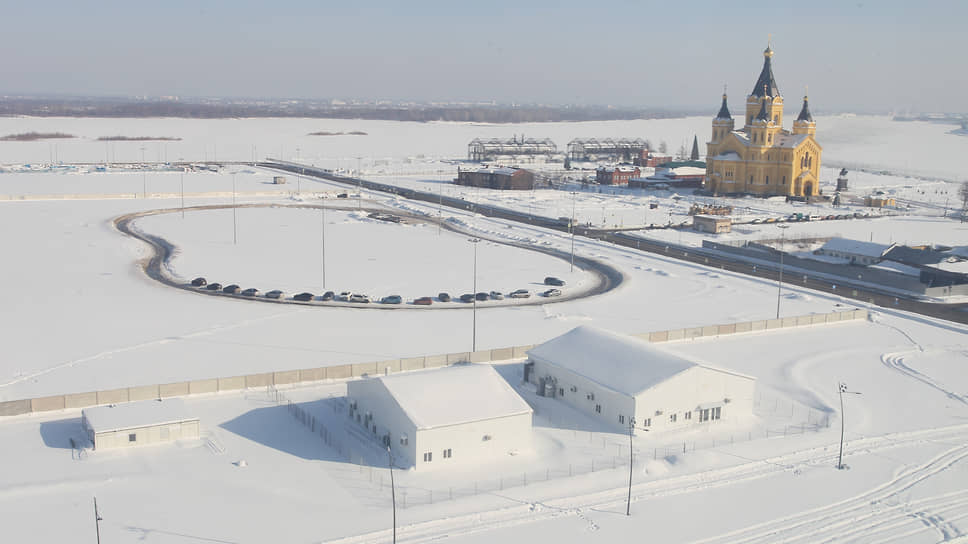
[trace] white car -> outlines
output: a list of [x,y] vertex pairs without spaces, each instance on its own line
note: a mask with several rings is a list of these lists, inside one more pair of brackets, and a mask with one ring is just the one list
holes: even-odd
[[529,298],[531,295],[530,291],[523,289],[518,289],[511,292],[507,295],[511,298]]
[[542,293],[543,296],[548,297],[554,297],[559,296],[563,293],[558,289],[553,288],[547,290]]
[[349,302],[354,303],[370,303],[369,297],[363,294],[351,294],[349,298]]
[[490,298],[494,300],[502,300],[504,299],[504,295],[500,292],[496,291],[491,291],[490,294]]
[[337,302],[338,301],[348,302],[352,294],[351,292],[347,291],[345,292],[341,292],[336,298]]

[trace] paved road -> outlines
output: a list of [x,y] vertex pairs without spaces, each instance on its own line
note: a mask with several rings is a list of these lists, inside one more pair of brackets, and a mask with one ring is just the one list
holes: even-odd
[[[187,283],[173,278],[167,271],[176,246],[162,237],[147,233],[135,228],[134,223],[137,219],[148,216],[181,212],[181,208],[167,208],[130,213],[116,218],[113,223],[117,229],[127,235],[147,243],[152,249],[152,255],[141,263],[146,274],[153,279],[169,286],[203,295],[229,297],[241,300],[280,304],[294,304],[325,307],[347,307],[389,310],[412,309],[426,310],[437,309],[462,309],[550,304],[603,294],[619,286],[624,278],[619,270],[605,263],[576,255],[574,261],[576,267],[592,273],[593,284],[580,290],[562,288],[562,296],[548,298],[536,294],[526,299],[506,299],[502,301],[476,301],[472,304],[463,303],[420,306],[407,303],[399,305],[373,304],[361,304],[333,301],[324,302],[315,300],[310,302],[296,301],[290,298],[280,299],[270,299],[263,297],[249,297],[196,288]],[[480,235],[444,221],[440,221],[441,228],[464,235],[477,237],[492,242],[541,253],[570,262],[572,254],[560,250]],[[239,204],[234,207],[247,208],[297,208],[320,209],[321,205],[301,204]],[[392,210],[393,214],[414,222],[439,223],[436,218]],[[330,210],[376,212],[387,213],[386,208],[352,206],[325,206]],[[186,207],[186,211],[226,209],[233,208],[231,204]]]
[[[411,199],[468,211],[491,217],[499,218],[570,233],[568,222],[498,207],[475,203],[456,198],[361,179],[335,175],[325,169],[283,162],[261,162],[258,166],[327,180],[375,191],[398,195]],[[968,303],[952,304],[935,303],[874,288],[868,285],[851,284],[846,278],[842,280],[831,280],[798,271],[792,278],[797,286],[830,293],[887,308],[907,311],[961,323],[968,323]],[[576,226],[574,234],[623,246],[734,272],[775,280],[779,278],[779,266],[747,263],[691,247],[653,241],[618,232]],[[784,281],[791,281],[791,276],[788,272],[784,274]]]

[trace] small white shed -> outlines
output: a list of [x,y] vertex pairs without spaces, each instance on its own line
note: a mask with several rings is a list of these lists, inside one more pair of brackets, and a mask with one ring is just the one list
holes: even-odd
[[661,430],[709,423],[752,415],[755,379],[749,376],[695,362],[665,351],[646,341],[588,326],[581,326],[531,349],[526,373],[530,382],[538,385],[538,394],[559,399],[610,426],[628,430],[629,418],[636,417],[636,427]]
[[490,365],[468,364],[430,370],[409,372],[347,382],[349,417],[363,428],[366,433],[390,447],[397,465],[404,466],[410,462],[418,469],[457,464],[471,464],[493,460],[510,452],[527,449],[530,445],[532,409]]
[[94,446],[94,450],[136,446],[161,443],[182,439],[197,439],[200,435],[199,418],[190,416],[182,399],[157,399],[94,407],[82,410],[82,424]]

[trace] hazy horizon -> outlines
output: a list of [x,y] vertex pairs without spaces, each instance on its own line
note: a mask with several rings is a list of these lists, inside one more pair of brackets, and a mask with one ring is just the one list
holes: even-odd
[[789,109],[794,109],[808,86],[813,111],[902,112],[964,112],[968,78],[960,56],[961,28],[968,15],[968,4],[954,1],[854,3],[819,1],[807,10],[794,2],[734,9],[716,2],[696,2],[685,8],[664,3],[618,1],[590,4],[569,1],[517,3],[497,0],[482,7],[435,1],[405,5],[379,0],[361,6],[341,4],[326,5],[300,0],[272,9],[252,0],[196,3],[179,0],[149,6],[110,1],[91,6],[53,0],[44,4],[15,4],[5,9],[10,26],[0,39],[8,54],[0,62],[5,77],[0,89],[3,94],[118,97],[151,96],[299,99],[323,99],[607,106],[696,111],[717,110],[724,84],[728,86],[730,107],[739,111],[761,68],[768,35],[772,35],[774,72]]

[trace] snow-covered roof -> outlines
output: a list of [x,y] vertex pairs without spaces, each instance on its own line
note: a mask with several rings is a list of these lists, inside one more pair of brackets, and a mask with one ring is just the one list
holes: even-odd
[[660,349],[646,341],[589,326],[581,326],[533,348],[528,353],[530,358],[559,366],[583,376],[609,389],[630,396],[638,394],[698,364]]
[[418,429],[428,429],[533,412],[531,408],[490,365],[469,364],[452,366],[433,370],[395,374],[378,378],[397,403]]
[[601,166],[597,169],[600,171],[609,172],[623,172],[627,173],[636,171],[638,167],[627,165],[611,165],[607,166]]
[[870,266],[869,268],[874,269],[889,270],[887,271],[895,272],[910,276],[919,277],[921,272],[919,268],[903,264],[898,262],[888,261],[885,260],[875,265]]
[[676,176],[688,176],[705,175],[707,169],[703,168],[685,166],[680,166],[669,170]]
[[82,409],[82,415],[91,429],[96,433],[106,432],[198,420],[198,418],[190,416],[184,403],[181,399],[170,398],[162,400],[147,400],[88,408]]
[[779,134],[773,147],[791,148],[795,148],[810,136],[806,134]]
[[822,246],[821,251],[834,251],[847,254],[878,258],[882,257],[887,251],[894,247],[894,244],[887,245],[842,238],[833,238]]
[[513,175],[517,170],[517,169],[506,167],[493,167],[488,166],[477,169],[477,173],[486,174]]
[[713,160],[728,161],[737,161],[741,160],[740,155],[736,152],[732,151],[728,151],[713,157]]

